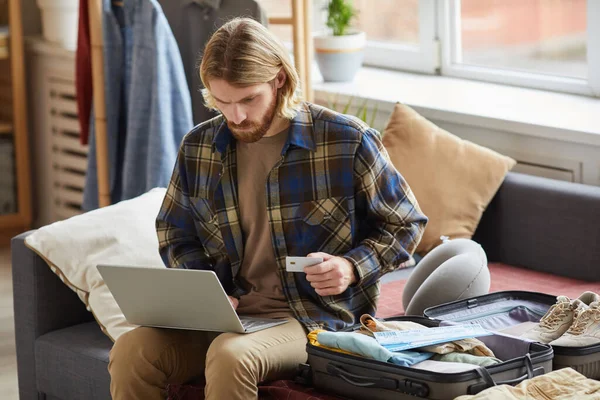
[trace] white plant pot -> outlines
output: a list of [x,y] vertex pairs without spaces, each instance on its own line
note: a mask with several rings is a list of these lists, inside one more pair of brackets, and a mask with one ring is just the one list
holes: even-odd
[[78,26],[78,14],[79,4],[78,0],[37,0],[37,4],[41,11],[43,36],[48,41],[60,44],[67,49],[71,50],[75,50],[77,46]]
[[364,50],[366,43],[366,36],[365,32],[358,32],[340,36],[333,36],[329,34],[316,35],[314,39],[315,57],[321,73],[325,81],[336,81],[341,82],[348,81],[352,81],[356,73],[362,65],[364,54]]

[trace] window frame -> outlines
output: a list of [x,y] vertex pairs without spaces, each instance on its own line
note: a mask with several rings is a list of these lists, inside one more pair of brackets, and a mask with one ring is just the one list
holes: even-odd
[[460,42],[460,0],[437,1],[438,28],[441,50],[441,62],[440,75],[499,83],[522,87],[539,89],[591,96],[600,96],[600,2],[596,0],[587,0],[586,6],[587,22],[587,47],[588,79],[565,77],[541,73],[528,72],[497,68],[489,66],[480,66],[466,65],[458,63],[458,46]]
[[600,97],[600,2],[592,0],[587,0],[587,31],[588,35],[587,40],[587,48],[588,68],[589,72],[588,77],[589,83],[593,93],[596,97]]

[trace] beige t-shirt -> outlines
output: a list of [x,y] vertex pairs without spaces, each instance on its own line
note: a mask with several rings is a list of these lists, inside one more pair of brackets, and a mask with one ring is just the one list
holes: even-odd
[[288,129],[270,137],[264,137],[253,143],[246,143],[237,141],[237,169],[239,202],[241,225],[244,236],[244,256],[239,276],[250,293],[241,297],[237,310],[240,315],[258,315],[271,318],[288,317],[293,316],[282,289],[281,281],[271,239],[271,233],[267,210],[266,195],[266,184],[268,175],[273,168],[281,158],[281,152],[287,138]]

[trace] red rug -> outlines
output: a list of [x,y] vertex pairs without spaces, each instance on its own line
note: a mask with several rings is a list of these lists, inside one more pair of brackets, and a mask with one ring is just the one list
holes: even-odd
[[[513,290],[520,290],[547,293],[557,295],[564,295],[574,299],[587,290],[600,293],[600,281],[594,282],[589,282],[562,277],[526,269],[514,267],[502,264],[490,264],[491,282],[490,292]],[[303,386],[290,381],[282,380],[263,384],[259,388],[259,399],[280,400],[337,400],[341,398],[319,393],[312,388]],[[382,291],[376,316],[380,318],[385,318],[403,314],[404,310],[402,304],[402,293],[406,280],[399,280],[382,285]],[[203,387],[191,385],[170,385],[168,400],[194,400],[203,399]]]
[[[327,394],[317,392],[314,388],[301,385],[290,380],[281,380],[262,384],[259,388],[258,400],[344,400],[343,398]],[[203,385],[169,385],[169,394],[167,400],[199,400],[204,399],[203,389]]]

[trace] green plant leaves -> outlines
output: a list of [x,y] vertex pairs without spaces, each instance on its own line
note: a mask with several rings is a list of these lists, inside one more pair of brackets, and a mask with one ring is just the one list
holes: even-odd
[[345,35],[352,19],[356,14],[351,0],[330,0],[327,9],[328,11],[327,26],[333,30],[333,36],[340,36]]
[[349,96],[347,102],[344,104],[339,104],[339,93],[329,94],[327,101],[327,107],[343,114],[352,115],[360,119],[371,127],[375,129],[374,124],[376,123],[376,119],[378,115],[378,102],[374,101],[373,109],[369,112],[369,100],[365,98],[354,114],[349,112],[355,99],[355,96]]

